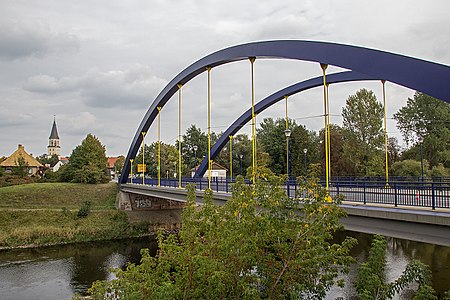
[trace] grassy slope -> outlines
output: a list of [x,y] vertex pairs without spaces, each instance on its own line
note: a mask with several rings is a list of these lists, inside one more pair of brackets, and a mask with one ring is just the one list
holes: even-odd
[[[0,188],[0,247],[13,247],[29,245],[39,245],[86,241],[110,239],[136,235],[147,232],[146,224],[130,224],[125,213],[114,209],[115,196],[117,192],[117,185],[112,183],[108,184],[94,185],[63,183],[38,183]],[[86,218],[77,218],[77,212],[83,201],[91,201],[93,210]]]
[[113,183],[95,185],[91,185],[70,183],[32,183],[34,184],[19,185],[0,188],[0,208],[39,208],[58,209],[65,207],[68,209],[78,209],[83,201],[91,201],[93,209],[106,208],[114,208],[115,199],[117,191],[117,185]]

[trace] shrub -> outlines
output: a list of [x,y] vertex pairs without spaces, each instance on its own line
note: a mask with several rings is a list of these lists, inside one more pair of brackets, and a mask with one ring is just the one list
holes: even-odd
[[90,212],[91,204],[91,202],[89,201],[84,201],[81,206],[77,214],[78,219],[79,218],[83,218],[87,217]]

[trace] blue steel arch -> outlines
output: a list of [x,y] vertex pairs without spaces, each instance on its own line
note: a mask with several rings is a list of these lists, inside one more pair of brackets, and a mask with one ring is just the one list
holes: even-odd
[[[295,84],[282,89],[272,94],[255,104],[254,111],[255,109],[255,114],[259,114],[267,108],[284,99],[285,96],[288,96],[323,85],[323,77],[321,76],[304,81]],[[235,135],[245,124],[251,120],[252,112],[250,108],[232,123],[223,133],[211,149],[211,160],[214,160],[226,144],[228,143],[230,135]],[[327,83],[331,84],[354,81],[377,80],[377,78],[351,71],[341,72],[327,75]],[[195,177],[202,177],[206,171],[208,159],[205,157],[202,161],[194,176]]]
[[258,58],[279,58],[300,60],[321,63],[340,67],[385,80],[406,87],[417,90],[434,97],[449,102],[450,98],[450,67],[445,65],[392,53],[360,47],[332,43],[295,40],[280,40],[249,43],[223,49],[206,56],[190,65],[169,82],[156,98],[146,113],[135,134],[129,149],[121,175],[120,183],[126,183],[130,170],[130,159],[135,157],[143,138],[141,132],[147,131],[157,116],[157,107],[163,107],[176,92],[179,84],[184,84],[203,72],[209,67],[213,68],[220,65],[253,57]]

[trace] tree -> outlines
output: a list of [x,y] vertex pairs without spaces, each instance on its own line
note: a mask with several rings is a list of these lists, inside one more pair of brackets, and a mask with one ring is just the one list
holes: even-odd
[[117,173],[121,173],[125,162],[125,157],[122,155],[120,155],[117,159],[115,163],[114,162],[114,167]]
[[419,153],[420,143],[422,143],[423,153],[423,157],[429,161],[431,166],[436,166],[441,162],[446,168],[450,168],[450,152],[449,148],[450,138],[450,106],[445,102],[419,92],[416,92],[412,98],[408,98],[407,104],[394,114],[394,117],[397,122],[397,126],[401,131],[405,141],[408,145],[413,144],[412,151],[415,155],[414,157],[409,154],[408,158],[419,160]]
[[343,281],[337,278],[339,273],[347,271],[352,259],[349,255],[349,251],[356,241],[352,238],[347,238],[340,244],[332,242],[333,233],[340,228],[339,219],[344,213],[337,205],[324,203],[326,192],[317,184],[313,182],[304,186],[309,201],[300,201],[289,198],[281,187],[281,179],[265,174],[260,174],[267,179],[259,182],[254,187],[244,184],[242,177],[238,177],[238,182],[233,188],[233,197],[223,206],[214,206],[210,189],[205,194],[204,205],[198,207],[195,202],[194,189],[191,185],[188,190],[188,201],[183,214],[183,227],[179,235],[158,235],[159,249],[156,257],[151,257],[148,250],[142,251],[143,257],[139,265],[129,265],[125,271],[119,269],[115,271],[117,279],[95,283],[89,291],[94,299],[177,299],[292,299],[319,299],[325,296],[327,290],[337,282],[342,285]]
[[[197,164],[199,164],[204,156],[206,157],[208,150],[208,141],[207,134],[205,133],[199,128],[192,124],[186,131],[182,138],[183,141],[182,146],[182,159],[185,166],[183,169],[185,170],[185,175],[190,174],[190,170],[194,167],[195,159],[195,153],[197,158]],[[194,146],[196,146],[198,150],[194,151]],[[211,147],[214,145],[211,141]]]
[[16,166],[12,169],[14,175],[17,175],[21,177],[25,177],[28,173],[29,166],[28,164],[22,156],[19,156],[16,162]]
[[45,166],[45,165],[54,166],[59,160],[59,159],[58,155],[54,154],[55,155],[50,156],[46,154],[42,154],[41,156],[36,157],[36,158],[41,164]]
[[354,95],[349,96],[346,102],[346,106],[342,109],[343,123],[344,128],[348,129],[356,134],[358,140],[371,148],[376,148],[382,146],[384,136],[382,130],[383,107],[377,100],[373,92],[365,89],[361,89]]
[[[268,153],[270,158],[269,168],[276,174],[286,174],[287,170],[286,135],[285,137],[286,123],[285,119],[280,119],[274,120],[271,118],[265,118],[257,130],[257,143],[261,147],[261,151]],[[314,163],[318,161],[317,143],[318,143],[315,133],[309,131],[303,126],[297,125],[295,121],[289,120],[288,128],[291,130],[291,136],[289,140],[290,166],[290,175],[294,177],[304,175],[306,170],[304,170],[304,156],[303,149],[307,149],[309,158],[308,163]]]
[[[420,177],[421,175],[421,163],[420,161],[410,160],[411,159],[406,159],[406,160],[395,162],[395,163],[391,165],[391,171],[392,175],[404,177]],[[425,159],[424,164],[424,172],[427,172],[429,164]]]
[[383,107],[377,100],[373,92],[365,89],[361,89],[354,95],[349,96],[346,102],[346,106],[342,109],[343,123],[343,127],[353,134],[357,143],[352,145],[353,149],[358,151],[360,155],[359,164],[361,166],[363,175],[372,175],[374,172],[373,168],[368,166],[373,166],[373,162],[379,160],[376,156],[380,154],[375,150],[380,150],[384,140],[384,134],[382,130]]
[[107,171],[107,165],[106,150],[97,137],[89,133],[86,138],[82,141],[81,145],[79,145],[73,150],[69,160],[69,162],[63,170],[63,174],[61,174],[61,179],[65,181],[95,184],[96,183],[105,183],[109,181],[109,177]]
[[397,294],[414,282],[419,285],[417,293],[414,299],[438,299],[434,290],[431,286],[431,273],[428,267],[424,264],[418,261],[414,261],[408,264],[402,275],[396,280],[390,283],[386,283],[384,274],[386,266],[386,239],[382,236],[376,235],[373,240],[367,262],[361,264],[358,270],[357,280],[355,286],[359,299],[365,300],[380,299],[378,300],[392,299]]

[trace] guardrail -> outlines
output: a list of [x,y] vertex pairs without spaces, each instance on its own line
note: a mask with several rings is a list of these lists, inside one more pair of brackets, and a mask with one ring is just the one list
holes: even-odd
[[[330,187],[329,192],[331,197],[335,197],[338,195],[343,195],[345,201],[356,202],[366,204],[382,204],[396,206],[428,207],[432,209],[441,208],[450,208],[450,179],[442,179],[439,181],[390,181],[388,186],[381,180],[374,181],[364,180],[344,180],[340,178],[330,182]],[[216,192],[231,192],[231,184],[236,181],[229,178],[213,178],[211,181],[211,189]],[[302,197],[304,192],[298,186],[296,180],[289,180],[285,183],[284,188],[290,197]],[[183,189],[189,183],[195,184],[198,190],[205,190],[208,186],[208,178],[183,178],[182,183]],[[161,179],[161,186],[177,188],[179,183],[178,179]],[[153,178],[145,178],[145,185],[157,186],[157,179]],[[138,184],[142,184],[142,178],[134,178],[133,183]],[[250,184],[250,180],[245,181]],[[318,182],[323,184],[323,180]]]

